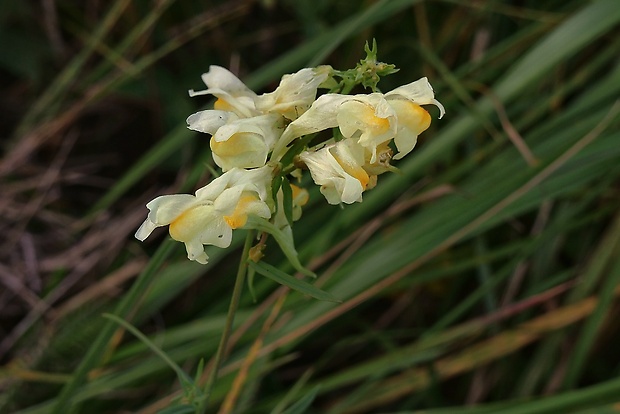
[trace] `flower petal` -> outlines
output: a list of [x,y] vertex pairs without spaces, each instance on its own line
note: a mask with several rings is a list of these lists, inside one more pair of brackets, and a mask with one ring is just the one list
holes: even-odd
[[199,233],[205,229],[211,228],[210,227],[211,222],[217,218],[217,214],[213,205],[214,204],[207,205],[203,204],[192,207],[186,210],[169,224],[169,232],[172,238],[178,241],[185,242],[196,238]]
[[267,159],[269,149],[260,134],[249,132],[237,132],[230,135],[226,141],[218,141],[212,139],[210,145],[215,163],[225,172],[235,168],[255,168],[264,165]]
[[222,126],[213,137],[210,144],[216,164],[226,171],[236,167],[241,168],[254,168],[264,166],[268,155],[280,134],[281,130],[281,116],[274,114],[270,114],[249,118],[243,118]]
[[158,225],[154,223],[149,219],[147,218],[142,224],[136,232],[135,234],[135,238],[141,241],[144,241],[152,232],[155,228],[159,227]]
[[369,95],[356,95],[354,99],[344,102],[340,107],[337,117],[339,127],[344,137],[353,138],[363,147],[370,151],[371,155],[371,163],[376,162],[377,146],[392,139],[395,136],[397,129],[395,112],[381,94],[374,93]]
[[148,217],[156,226],[168,225],[187,210],[197,203],[196,197],[186,194],[176,194],[174,195],[168,195],[160,196],[149,202],[146,206],[150,211]]
[[227,69],[216,65],[211,65],[208,72],[200,76],[209,89],[215,88],[223,90],[234,96],[243,96],[254,97],[257,95],[243,83],[240,79]]
[[277,160],[286,152],[286,146],[292,142],[295,138],[338,126],[337,116],[339,108],[342,103],[352,99],[353,96],[336,94],[327,94],[319,97],[305,113],[288,125],[280,138],[276,143],[273,152],[272,159]]
[[209,228],[201,232],[198,237],[201,243],[204,244],[213,245],[221,248],[225,248],[229,247],[232,240],[232,229],[223,218],[223,216],[217,216],[211,223]]
[[239,198],[234,210],[228,215],[224,216],[224,219],[229,226],[234,229],[242,227],[246,224],[248,215],[252,214],[264,218],[270,218],[271,212],[265,202],[261,201],[255,193],[251,192],[244,192]]
[[352,140],[344,140],[337,143],[332,147],[329,150],[343,170],[349,175],[355,178],[361,184],[363,189],[365,190],[369,181],[369,177],[367,173],[362,167],[365,163],[364,156],[364,148],[356,143]]
[[[363,158],[359,160],[359,155],[351,151],[350,144],[345,140],[313,152],[302,152],[299,157],[308,167],[315,183],[321,186],[320,190],[330,204],[339,204],[343,202],[347,204],[361,201],[363,192],[369,181],[369,175],[362,169]],[[359,147],[362,155],[364,149]],[[352,142],[353,146],[357,144]]]
[[427,111],[417,104],[411,101],[405,100],[391,100],[390,104],[396,112],[398,117],[398,131],[395,137],[394,142],[399,152],[393,158],[397,160],[402,158],[410,152],[416,144],[418,135],[427,129],[431,123],[431,116]]
[[245,117],[250,117],[258,114],[254,102],[257,95],[232,73],[226,69],[218,66],[212,65],[209,71],[202,75],[202,79],[209,89],[200,91],[189,90],[190,97],[201,95],[211,94],[218,98],[214,106],[216,110],[222,110],[231,111],[240,116]]
[[192,240],[185,243],[188,259],[195,261],[201,264],[208,264],[208,256],[205,251],[203,245],[200,241],[196,240]]
[[315,99],[318,86],[327,79],[329,72],[318,68],[305,68],[293,74],[288,74],[283,76],[279,85],[275,91],[258,96],[255,101],[257,109],[264,112],[273,112],[278,113],[290,120],[296,119],[305,112],[306,112]]
[[403,98],[411,101],[419,105],[432,104],[436,105],[440,109],[440,114],[439,118],[441,119],[445,113],[445,110],[442,104],[434,98],[434,93],[431,85],[426,77],[420,79],[411,83],[401,86],[385,94],[386,99],[396,99]]
[[231,120],[236,117],[233,113],[225,111],[215,110],[203,110],[205,111],[200,111],[189,116],[186,121],[190,130],[211,134],[211,135],[215,134],[217,130]]

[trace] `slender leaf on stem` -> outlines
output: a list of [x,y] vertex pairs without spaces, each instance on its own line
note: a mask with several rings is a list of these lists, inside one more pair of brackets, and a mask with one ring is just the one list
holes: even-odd
[[249,266],[257,272],[279,283],[292,289],[320,300],[334,302],[341,302],[341,301],[329,293],[322,290],[304,281],[289,275],[273,266],[261,261],[257,263],[250,261]]
[[245,228],[253,229],[270,234],[274,238],[289,261],[298,272],[311,277],[316,277],[316,275],[311,271],[302,266],[294,246],[293,241],[290,237],[272,223],[262,218],[255,216],[249,216]]
[[284,176],[282,183],[283,203],[283,207],[286,218],[288,222],[292,227],[293,221],[293,202],[292,189],[288,179]]

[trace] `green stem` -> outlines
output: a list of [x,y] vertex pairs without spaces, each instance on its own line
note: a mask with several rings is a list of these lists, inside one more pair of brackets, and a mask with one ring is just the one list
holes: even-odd
[[255,230],[249,230],[247,234],[238,270],[224,329],[214,360],[211,370],[204,389],[204,397],[201,401],[196,411],[196,414],[201,414],[205,413],[213,386],[217,377],[219,368],[226,351],[228,341],[231,333],[235,315],[237,310],[243,288],[248,267],[247,261],[249,253],[255,234]]

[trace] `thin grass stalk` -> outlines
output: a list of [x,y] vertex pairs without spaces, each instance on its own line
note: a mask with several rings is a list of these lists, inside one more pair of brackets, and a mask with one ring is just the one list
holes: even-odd
[[[117,326],[115,322],[108,320],[103,327],[99,335],[93,342],[81,362],[75,370],[71,379],[65,384],[57,398],[54,406],[49,414],[69,414],[76,411],[79,407],[77,405],[71,406],[70,402],[76,391],[80,385],[86,382],[87,374],[100,363],[101,359],[105,352],[109,342],[112,337],[117,330]],[[157,270],[163,263],[177,245],[168,240],[159,246],[159,248],[145,269],[136,280],[129,291],[118,305],[114,314],[119,317],[124,319],[129,313],[152,282]]]
[[[600,297],[590,297],[577,303],[563,307],[523,323],[513,330],[505,330],[494,336],[470,346],[457,354],[448,356],[437,361],[434,366],[434,373],[438,375],[438,379],[447,379],[473,370],[511,354],[536,341],[554,331],[571,325],[585,318],[592,313],[600,302]],[[427,387],[435,380],[427,368],[416,367],[388,378],[375,386],[375,392],[363,402],[351,408],[349,412],[360,412],[393,401],[411,393]],[[613,298],[617,298],[620,294],[620,288],[616,288],[612,293]],[[519,412],[528,414],[532,411],[524,410]],[[620,383],[615,382],[614,387],[618,387]]]
[[213,361],[209,375],[205,384],[203,397],[196,410],[196,414],[204,414],[207,408],[209,399],[221,364],[224,357],[227,352],[228,341],[231,334],[235,316],[239,303],[248,268],[249,252],[256,232],[252,230],[248,230],[236,277],[225,325],[217,351]]
[[[175,0],[166,0],[157,2],[147,15],[128,33],[118,46],[115,47],[112,51],[114,55],[100,63],[89,75],[83,82],[84,85],[92,85],[105,74],[107,70],[114,66],[118,66],[117,61],[123,59],[123,55],[129,48],[138,44],[141,36],[146,36],[158,21],[161,16]],[[133,65],[128,69],[131,75],[136,75]]]
[[264,339],[279,315],[283,305],[288,295],[282,295],[276,302],[264,323],[258,336],[254,341],[242,363],[237,375],[230,390],[226,396],[218,414],[228,414],[233,413],[238,400],[244,385],[248,380],[248,375],[250,368],[255,362],[259,356],[259,352],[264,342]]
[[[107,14],[90,39],[86,46],[57,77],[39,99],[34,103],[29,111],[23,118],[17,129],[16,135],[19,136],[32,126],[32,125],[41,115],[45,111],[49,108],[60,95],[66,91],[70,83],[74,81],[77,75],[97,46],[113,27],[122,14],[125,9],[131,2],[128,0],[117,0],[110,8]],[[48,116],[53,114],[47,113]]]
[[[599,295],[601,298],[596,309],[581,331],[568,367],[566,377],[564,381],[564,389],[570,389],[575,387],[585,367],[587,359],[598,335],[603,333],[599,331],[604,325],[605,320],[609,313],[612,305],[614,288],[620,284],[620,260],[616,259],[615,263],[611,262],[607,262],[611,268],[606,278],[602,283]],[[616,235],[620,235],[620,216],[617,216],[615,221],[611,227],[611,231]],[[610,256],[617,258],[620,251],[619,245],[616,237],[616,243],[613,243],[614,251]],[[600,262],[595,262],[595,266],[599,266]]]

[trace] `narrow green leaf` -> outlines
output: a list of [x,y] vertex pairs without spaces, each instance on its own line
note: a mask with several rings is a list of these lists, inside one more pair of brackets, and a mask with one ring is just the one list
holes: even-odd
[[282,180],[283,204],[284,212],[287,220],[290,225],[294,224],[293,223],[292,211],[293,209],[292,190],[288,179],[284,177]]
[[[273,178],[272,185],[272,198],[275,202],[277,199],[277,193],[281,186],[283,178],[280,174]],[[278,206],[278,205],[277,201],[276,204],[276,210]]]
[[[588,359],[595,358],[592,350],[598,337],[605,334],[603,330],[605,326],[605,321],[609,319],[613,314],[613,310],[615,287],[620,285],[620,261],[609,263],[606,279],[601,284],[598,304],[595,310],[585,323],[576,342],[574,350],[570,361],[568,365],[567,372],[564,384],[565,388],[574,388],[578,383],[585,368],[586,368]],[[612,229],[617,233],[620,228],[620,216],[618,216],[613,224]],[[620,247],[616,244],[615,252],[611,257],[617,257]],[[600,265],[595,262],[593,266]]]
[[292,289],[320,300],[335,302],[342,302],[330,294],[306,282],[289,275],[273,266],[263,262],[256,263],[252,261],[249,261],[249,266],[257,272],[279,283]]
[[528,83],[546,74],[557,64],[585,46],[592,41],[606,32],[620,21],[620,10],[617,0],[601,0],[587,3],[585,7],[573,15],[531,49],[527,54],[513,65],[509,73],[504,76],[504,81],[496,86],[495,93],[503,99],[518,96],[519,91],[523,89]]
[[615,379],[577,390],[529,402],[522,403],[506,409],[502,410],[502,414],[519,414],[523,413],[534,414],[548,414],[574,412],[579,409],[586,409],[600,406],[606,403],[612,403],[618,400],[618,395],[620,395],[620,379]]
[[118,20],[123,14],[123,12],[131,2],[127,0],[117,0],[110,8],[106,15],[93,31],[93,35],[79,53],[56,77],[40,97],[29,109],[23,118],[17,130],[16,137],[25,132],[42,114],[51,115],[49,108],[54,102],[58,103],[59,98],[65,93],[93,52],[115,25]]
[[[70,381],[66,383],[55,401],[54,406],[49,412],[58,414],[72,412],[68,407],[72,407],[70,401],[73,397],[77,389],[86,382],[87,373],[92,369],[99,364],[110,340],[116,330],[116,326],[110,320],[102,329],[98,336],[90,346],[86,354],[74,372]],[[139,300],[151,284],[157,271],[176,245],[170,241],[161,244],[155,255],[152,258],[148,265],[136,280],[121,302],[116,307],[115,314],[122,317],[128,314],[133,307]]]
[[281,399],[271,412],[271,414],[280,414],[284,413],[286,408],[300,392],[303,392],[303,388],[307,383],[310,378],[315,371],[311,368],[305,372],[287,392],[285,396]]
[[162,410],[158,411],[158,414],[186,414],[195,413],[195,407],[194,407],[190,405],[182,405],[180,406],[176,406],[168,407]]
[[300,138],[295,139],[290,145],[288,150],[282,157],[280,161],[284,165],[289,165],[293,162],[294,158],[304,150],[311,141],[315,138],[317,134],[310,134],[304,136]]
[[198,366],[196,370],[196,374],[194,378],[194,383],[199,383],[199,382],[204,370],[205,362],[204,358],[200,358],[200,360]]
[[276,241],[287,258],[296,270],[307,276],[316,277],[316,275],[311,271],[302,266],[299,260],[297,252],[295,249],[292,238],[276,227],[275,225],[264,219],[256,216],[249,216],[246,224],[244,228],[265,232],[273,236]]
[[151,341],[135,327],[126,321],[112,314],[104,313],[103,317],[113,321],[120,325],[135,336],[148,347],[176,372],[179,377],[180,382],[186,386],[194,385],[192,379],[182,370],[180,366],[173,361],[166,353]]
[[310,406],[314,400],[319,389],[319,386],[317,386],[302,398],[286,410],[283,414],[301,414],[305,412]]

